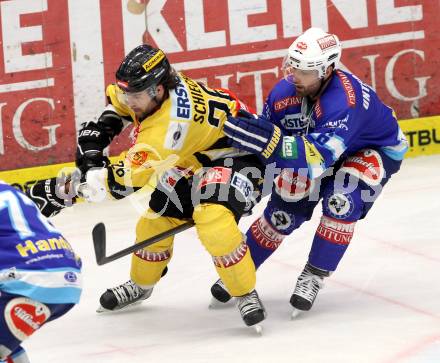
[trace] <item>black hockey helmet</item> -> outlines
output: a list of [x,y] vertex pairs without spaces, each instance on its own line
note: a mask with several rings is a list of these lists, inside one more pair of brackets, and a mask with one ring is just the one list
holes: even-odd
[[170,77],[173,72],[169,62],[162,50],[153,47],[147,44],[143,44],[133,49],[125,58],[117,70],[116,75],[117,85],[125,92],[140,92],[150,87],[164,83],[164,81]]

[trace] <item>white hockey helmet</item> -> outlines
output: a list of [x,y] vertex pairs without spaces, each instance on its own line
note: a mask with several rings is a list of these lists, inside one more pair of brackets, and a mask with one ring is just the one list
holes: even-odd
[[312,27],[307,30],[296,39],[288,49],[288,53],[283,62],[283,69],[286,78],[289,74],[288,69],[292,67],[301,70],[317,70],[319,78],[323,78],[328,67],[333,64],[335,69],[338,68],[342,50],[340,41],[336,35],[327,33],[321,29]]

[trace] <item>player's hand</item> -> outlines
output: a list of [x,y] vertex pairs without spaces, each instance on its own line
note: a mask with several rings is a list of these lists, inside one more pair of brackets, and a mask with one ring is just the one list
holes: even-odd
[[258,117],[252,114],[248,113],[244,116],[240,116],[244,114],[240,111],[239,116],[235,117],[229,116],[226,122],[225,122],[223,131],[228,136],[230,145],[239,149],[248,151],[259,156],[265,165],[272,163],[277,150],[281,144],[282,138],[282,133],[278,126],[277,126],[262,116]]
[[109,159],[105,156],[104,156],[102,151],[96,150],[95,149],[89,150],[84,150],[78,145],[77,149],[76,158],[76,165],[80,170],[85,179],[87,172],[91,169],[96,168],[107,167],[110,163]]
[[99,126],[99,124],[93,122],[83,123],[79,132],[77,149],[76,154],[76,165],[81,171],[84,176],[89,169],[97,167],[106,167],[109,163],[108,157],[104,156],[103,151],[111,142],[111,138],[106,131]]
[[46,217],[51,217],[59,213],[62,209],[75,203],[76,201],[76,196],[73,189],[70,187],[73,182],[78,179],[73,173],[72,175],[68,176],[63,175],[45,180],[39,180],[24,192],[38,207],[42,214]]
[[76,193],[87,201],[90,202],[100,202],[106,199],[107,195],[107,187],[108,168],[95,168],[88,171],[86,175],[85,181],[80,183],[76,187]]

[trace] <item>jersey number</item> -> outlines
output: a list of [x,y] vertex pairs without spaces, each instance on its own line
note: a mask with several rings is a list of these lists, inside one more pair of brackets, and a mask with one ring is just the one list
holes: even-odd
[[7,209],[12,226],[12,227],[20,237],[22,239],[26,239],[36,234],[30,229],[30,228],[27,220],[25,216],[21,207],[20,202],[16,195],[18,195],[23,203],[29,206],[33,206],[33,211],[35,211],[35,215],[42,224],[46,229],[48,231],[54,233],[59,233],[45,218],[39,211],[35,206],[35,205],[29,198],[22,194],[15,194],[11,191],[4,191],[0,193],[0,210]]
[[228,105],[225,103],[220,102],[215,100],[209,100],[208,104],[209,106],[208,122],[211,126],[218,127],[219,127],[222,116],[225,115],[226,117],[230,114],[230,110]]

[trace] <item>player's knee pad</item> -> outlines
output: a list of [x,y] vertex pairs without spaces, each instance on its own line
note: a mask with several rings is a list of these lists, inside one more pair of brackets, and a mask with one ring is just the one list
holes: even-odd
[[308,198],[311,192],[312,186],[312,181],[305,176],[299,174],[287,169],[283,169],[280,175],[276,179],[274,188],[275,192],[272,196],[264,212],[264,216],[266,220],[277,233],[283,235],[289,235],[292,231],[296,229],[305,221],[310,219],[317,202],[310,202]]
[[392,160],[380,151],[372,149],[362,149],[347,158],[341,166],[336,175],[336,181],[344,180],[344,190],[349,190],[343,194],[350,193],[355,203],[362,207],[362,211],[356,219],[361,219],[365,217],[377,198],[380,194],[383,187],[392,175],[399,170],[401,162]]
[[350,221],[352,222],[361,219],[365,212],[366,205],[362,197],[361,188],[358,187],[351,191],[347,191],[335,185],[334,188],[330,188],[323,193],[323,214],[329,217],[339,220]]
[[[369,190],[370,186],[366,184],[364,180],[357,178],[361,175],[356,175],[350,171],[346,176],[347,170],[344,170],[344,164],[347,169],[347,164],[343,163],[341,168],[338,172],[333,183],[329,183],[323,193],[323,215],[317,229],[310,258],[315,265],[333,271],[338,264],[351,241],[353,236],[356,222],[365,216],[372,204],[364,199],[363,194],[365,190]],[[356,161],[364,164],[360,158]]]
[[222,205],[218,204],[205,203],[198,206],[194,209],[193,216],[197,231],[199,237],[205,247],[212,256],[221,256],[229,254],[238,248],[243,241],[243,236],[239,229],[233,213],[229,209]]

